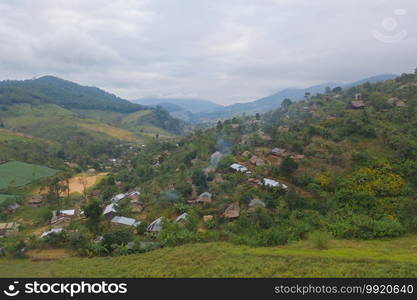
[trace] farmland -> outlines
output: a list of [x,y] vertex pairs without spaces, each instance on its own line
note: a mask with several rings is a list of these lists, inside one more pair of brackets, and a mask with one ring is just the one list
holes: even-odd
[[48,177],[53,175],[57,173],[57,170],[42,166],[25,163],[17,161],[9,161],[11,162],[4,163],[0,165],[0,189],[4,189],[10,187],[17,187],[25,185],[42,178]]

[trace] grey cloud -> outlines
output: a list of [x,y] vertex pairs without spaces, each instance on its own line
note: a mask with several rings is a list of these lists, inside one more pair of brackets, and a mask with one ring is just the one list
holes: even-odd
[[[393,1],[373,0],[332,1],[328,0],[309,1],[305,0],[215,0],[209,1],[187,0],[178,1],[164,0],[116,0],[72,0],[0,1],[0,79],[21,79],[50,74],[85,84],[94,85],[130,99],[149,96],[206,98],[224,104],[240,101],[249,101],[287,87],[303,87],[327,81],[350,81],[380,73],[412,71],[416,66],[415,57],[417,46],[417,23],[415,19],[417,4],[414,0]],[[409,31],[407,37],[395,43],[384,43],[373,37],[372,30],[378,30],[385,35],[394,35],[402,29]],[[383,20],[392,16],[398,25],[392,31],[384,28]],[[405,9],[406,15],[395,15],[395,9]]]

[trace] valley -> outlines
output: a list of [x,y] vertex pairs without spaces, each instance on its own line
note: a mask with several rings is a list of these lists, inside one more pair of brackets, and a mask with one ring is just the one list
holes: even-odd
[[[260,113],[238,114],[200,130],[174,118],[162,107],[146,107],[128,102],[99,90],[48,77],[23,83],[16,93],[14,82],[0,95],[0,160],[0,218],[4,228],[1,240],[0,277],[59,277],[402,277],[417,276],[417,262],[414,254],[416,245],[417,142],[415,136],[417,97],[417,72],[386,80],[332,88],[298,99],[287,99],[279,103],[277,108]],[[82,101],[90,96],[88,104]]]

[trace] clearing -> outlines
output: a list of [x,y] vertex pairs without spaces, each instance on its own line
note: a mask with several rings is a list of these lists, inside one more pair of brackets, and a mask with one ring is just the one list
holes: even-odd
[[[107,175],[107,173],[99,173],[95,175],[78,174],[80,175],[78,175],[70,178],[69,181],[69,186],[70,194],[73,193],[78,193],[82,194],[85,188],[87,190],[88,188],[93,186],[103,177]],[[61,196],[65,196],[67,192],[63,192],[62,191]]]

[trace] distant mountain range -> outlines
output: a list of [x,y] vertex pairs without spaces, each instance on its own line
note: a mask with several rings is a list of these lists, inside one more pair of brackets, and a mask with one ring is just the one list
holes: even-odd
[[327,87],[334,88],[339,86],[343,88],[350,88],[362,84],[366,82],[373,83],[391,79],[399,76],[394,74],[383,74],[359,80],[351,83],[333,82],[328,82],[303,89],[293,88],[288,88],[268,96],[246,103],[238,103],[227,106],[222,106],[214,103],[207,100],[195,99],[167,98],[150,98],[131,101],[143,105],[155,106],[159,105],[171,113],[172,116],[195,123],[204,122],[212,122],[221,119],[227,118],[244,113],[248,114],[263,113],[269,110],[275,109],[280,106],[282,101],[286,98],[296,101],[303,99],[306,93],[313,95],[324,92]]

